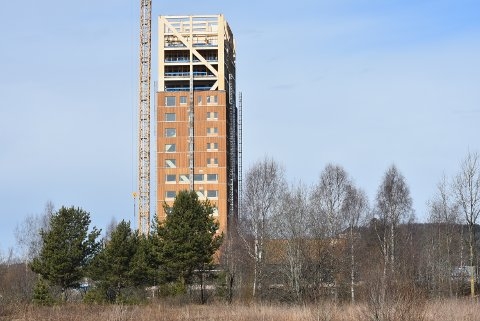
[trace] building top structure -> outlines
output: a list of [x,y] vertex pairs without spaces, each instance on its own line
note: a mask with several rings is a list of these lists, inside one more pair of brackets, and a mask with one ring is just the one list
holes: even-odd
[[194,90],[228,90],[229,77],[235,79],[235,60],[236,56],[234,39],[230,28],[223,15],[204,15],[200,16],[159,16],[159,42],[158,87],[160,91],[188,91],[190,86],[188,81],[191,76],[193,79]]

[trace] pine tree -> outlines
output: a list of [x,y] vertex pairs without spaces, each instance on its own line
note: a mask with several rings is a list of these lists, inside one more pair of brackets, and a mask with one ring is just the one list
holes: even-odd
[[181,191],[176,197],[173,206],[164,205],[165,210],[168,214],[166,220],[157,227],[157,234],[159,239],[160,249],[160,260],[161,264],[160,269],[161,276],[165,281],[170,282],[178,281],[185,285],[191,284],[195,271],[203,271],[210,268],[213,262],[213,255],[219,248],[223,239],[223,235],[217,234],[219,225],[212,216],[213,208],[209,201],[199,201],[197,194],[193,191]]
[[132,230],[129,223],[122,220],[111,233],[110,240],[106,241],[105,247],[95,256],[89,269],[90,275],[93,279],[99,282],[98,287],[103,290],[107,300],[111,302],[115,302],[123,289],[134,284],[130,273],[132,260],[138,248],[138,239],[136,235]]
[[79,208],[69,207],[71,208],[62,207],[59,211],[52,215],[49,230],[41,230],[40,234],[42,239],[42,248],[38,257],[34,258],[30,266],[33,271],[39,274],[51,284],[61,287],[64,300],[66,291],[68,288],[77,287],[81,278],[85,276],[85,269],[98,250],[100,245],[97,241],[100,231],[95,228],[89,232],[89,226],[91,222],[89,213]]
[[33,297],[33,302],[38,305],[51,306],[54,302],[50,292],[50,288],[48,282],[41,277],[39,277],[36,283],[35,282]]
[[141,235],[137,236],[138,240],[138,246],[130,264],[130,271],[129,271],[132,282],[137,286],[148,286],[157,285],[159,280],[158,279],[159,258],[158,249],[160,248],[158,245],[158,240],[154,235],[149,237]]

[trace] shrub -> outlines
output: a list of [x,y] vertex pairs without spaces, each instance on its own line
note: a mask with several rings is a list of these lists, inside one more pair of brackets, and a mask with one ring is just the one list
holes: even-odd
[[33,300],[34,303],[38,305],[49,306],[53,305],[54,301],[54,300],[51,293],[50,286],[46,280],[41,277],[39,277],[34,287]]

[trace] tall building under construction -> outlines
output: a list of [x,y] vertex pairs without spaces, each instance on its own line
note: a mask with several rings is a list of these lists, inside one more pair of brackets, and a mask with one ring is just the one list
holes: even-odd
[[157,197],[157,213],[159,220],[165,219],[166,214],[163,209],[164,202],[171,205],[177,193],[182,190],[194,190],[201,200],[209,199],[215,207],[214,215],[218,220],[221,232],[227,232],[229,226],[235,222],[238,208],[239,133],[236,100],[235,42],[229,26],[222,15],[196,15],[192,16],[160,16],[158,26],[158,88],[156,94],[156,113],[157,129],[156,133],[157,153],[156,161]]

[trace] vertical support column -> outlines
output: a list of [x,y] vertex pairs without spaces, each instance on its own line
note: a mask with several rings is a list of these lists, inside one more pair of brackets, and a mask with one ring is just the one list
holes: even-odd
[[188,112],[189,126],[189,142],[188,140],[189,147],[189,151],[188,155],[189,159],[189,171],[190,191],[194,191],[194,102],[194,88],[193,57],[193,52],[192,48],[193,44],[193,19],[194,18],[190,17],[190,47],[189,51],[190,69],[189,94],[189,108]]
[[188,112],[189,126],[188,130],[189,132],[189,140],[188,138],[189,150],[188,156],[189,158],[189,171],[190,191],[194,191],[194,101],[193,78],[193,69],[190,72],[190,81],[189,108]]

